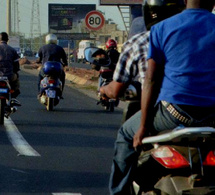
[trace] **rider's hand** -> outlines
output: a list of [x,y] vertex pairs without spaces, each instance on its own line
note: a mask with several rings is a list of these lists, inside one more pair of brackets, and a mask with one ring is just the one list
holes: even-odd
[[101,86],[99,89],[100,94],[105,94],[104,86]]
[[133,147],[136,148],[137,148],[137,147],[142,145],[142,140],[146,131],[146,128],[142,127],[140,127],[136,133],[133,138]]

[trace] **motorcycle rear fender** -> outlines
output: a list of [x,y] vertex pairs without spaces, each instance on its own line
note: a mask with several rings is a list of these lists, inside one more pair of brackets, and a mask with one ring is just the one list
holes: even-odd
[[209,127],[180,127],[169,131],[165,133],[162,133],[158,135],[149,137],[146,137],[142,140],[142,144],[152,144],[170,142],[176,142],[180,143],[185,138],[189,140],[192,140],[200,137],[204,138],[208,137],[207,138],[215,139],[215,128]]
[[215,186],[209,186],[195,187],[195,183],[199,181],[196,180],[197,175],[195,174],[194,174],[189,177],[176,176],[172,177],[171,175],[165,176],[167,177],[163,177],[154,185],[155,189],[158,189],[168,194],[175,195],[182,195],[184,191],[189,191],[190,193],[188,194],[207,194],[213,192],[215,192]]
[[45,77],[41,80],[40,84],[40,88],[42,89],[46,89],[51,87],[58,88],[62,88],[62,81],[61,83],[60,79],[53,79],[57,81],[55,82],[57,83],[50,85],[48,81],[49,81],[49,77]]

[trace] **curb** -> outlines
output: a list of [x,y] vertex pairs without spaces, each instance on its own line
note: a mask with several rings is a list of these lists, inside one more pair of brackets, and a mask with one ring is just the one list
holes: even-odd
[[[76,75],[66,72],[65,71],[66,76],[66,80],[67,80],[79,85],[86,85],[97,86],[97,82],[94,82],[85,78],[80,77]],[[39,68],[35,66],[33,66],[29,64],[24,64],[23,66],[22,64],[22,69],[31,70],[37,70],[35,71],[39,72],[40,66]]]

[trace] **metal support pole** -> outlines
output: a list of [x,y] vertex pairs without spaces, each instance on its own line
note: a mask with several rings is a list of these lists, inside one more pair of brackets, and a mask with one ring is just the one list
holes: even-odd
[[11,34],[11,0],[7,0],[7,32],[10,37]]

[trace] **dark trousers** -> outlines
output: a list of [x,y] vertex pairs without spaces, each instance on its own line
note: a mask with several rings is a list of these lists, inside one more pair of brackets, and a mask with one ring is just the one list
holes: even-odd
[[12,78],[9,79],[9,84],[10,82],[11,89],[12,89],[15,91],[11,94],[11,98],[16,98],[20,93],[20,87],[19,74],[18,73],[14,73],[12,77]]

